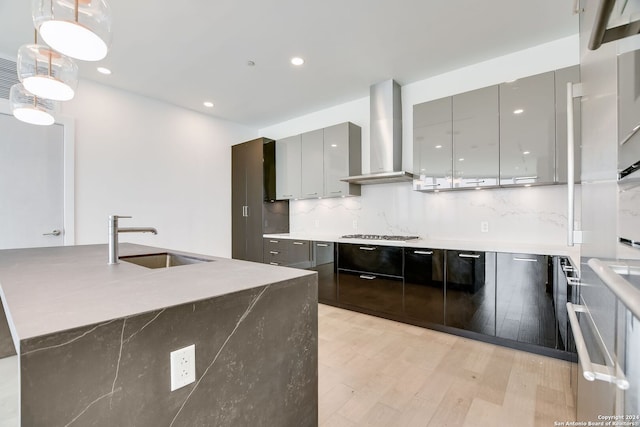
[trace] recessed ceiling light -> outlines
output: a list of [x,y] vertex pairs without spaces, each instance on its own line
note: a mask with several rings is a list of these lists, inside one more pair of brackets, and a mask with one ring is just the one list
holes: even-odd
[[517,109],[512,112],[515,114],[521,114],[525,111],[522,109]]
[[333,148],[337,147],[337,144],[331,144],[331,147],[335,147]]
[[523,154],[526,155],[530,154],[530,151],[524,151]]
[[204,101],[206,102],[203,102],[203,105],[208,108],[212,108],[214,106],[213,102],[208,101]]
[[293,57],[291,60],[291,64],[296,66],[300,66],[304,64],[305,60],[299,57]]
[[442,148],[442,145],[436,145],[435,148],[438,149]]
[[460,161],[464,161],[466,159],[462,158],[457,159]]
[[105,67],[97,67],[97,71],[102,74],[107,75],[113,74],[111,73],[113,72],[109,69]]

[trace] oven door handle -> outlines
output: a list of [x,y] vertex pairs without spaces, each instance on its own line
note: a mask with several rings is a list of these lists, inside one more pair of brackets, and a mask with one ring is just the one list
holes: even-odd
[[582,305],[578,305],[568,302],[566,305],[571,328],[574,338],[580,364],[582,368],[584,378],[589,381],[599,380],[615,384],[620,390],[627,390],[630,385],[623,372],[618,368],[617,375],[613,373],[613,369],[605,365],[592,363],[585,342],[578,320],[576,313],[579,312],[587,313],[587,309]]

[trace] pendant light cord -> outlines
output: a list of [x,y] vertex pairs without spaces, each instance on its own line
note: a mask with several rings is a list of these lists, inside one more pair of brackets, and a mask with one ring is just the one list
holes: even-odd
[[75,20],[76,24],[78,22],[79,14],[79,0],[75,0],[75,8],[74,12],[75,16]]

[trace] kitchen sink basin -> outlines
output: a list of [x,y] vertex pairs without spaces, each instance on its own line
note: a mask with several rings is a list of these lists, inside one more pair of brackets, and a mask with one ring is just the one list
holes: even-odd
[[140,255],[126,256],[119,257],[120,260],[148,268],[155,269],[172,267],[211,262],[212,260],[166,252],[164,253],[160,253]]

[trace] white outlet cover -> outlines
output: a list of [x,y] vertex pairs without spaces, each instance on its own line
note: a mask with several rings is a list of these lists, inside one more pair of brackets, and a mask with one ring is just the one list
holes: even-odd
[[192,383],[195,382],[195,344],[170,352],[171,392]]

